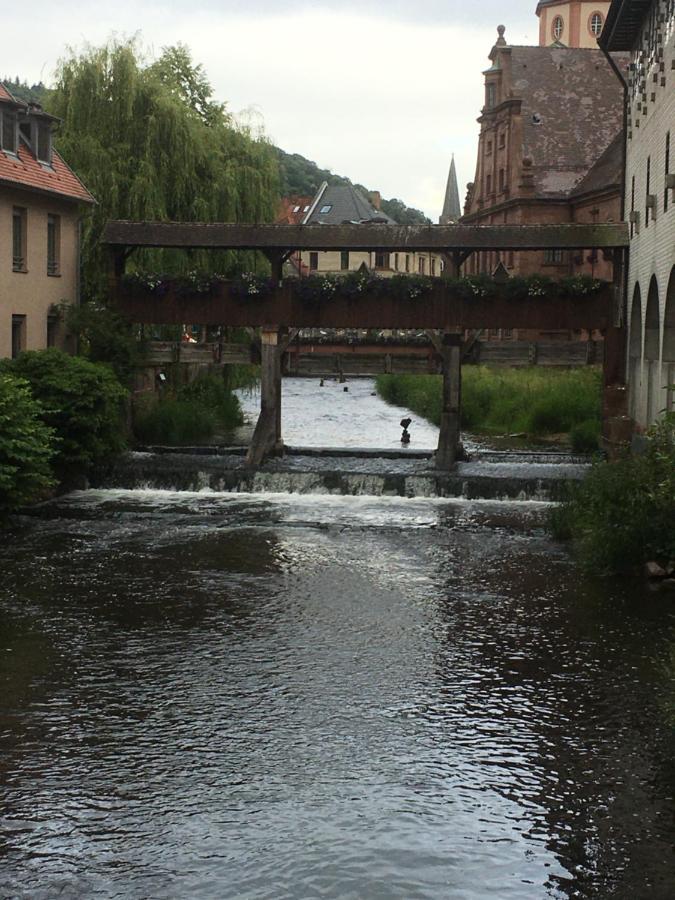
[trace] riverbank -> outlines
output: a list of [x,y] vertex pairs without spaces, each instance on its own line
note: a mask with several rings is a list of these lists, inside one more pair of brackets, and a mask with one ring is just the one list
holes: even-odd
[[[597,449],[600,432],[601,394],[601,372],[593,367],[563,370],[538,368],[516,369],[493,369],[482,366],[464,366],[462,373],[461,427],[476,435],[524,435],[537,438],[566,435],[567,441],[576,452],[590,452]],[[437,426],[440,422],[442,395],[442,378],[434,375],[380,375],[376,380],[377,392],[388,403],[407,407]]]

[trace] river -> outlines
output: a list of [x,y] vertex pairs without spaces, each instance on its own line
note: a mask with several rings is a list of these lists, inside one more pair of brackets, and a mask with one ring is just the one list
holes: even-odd
[[[149,489],[81,491],[62,498],[3,533],[0,550],[0,898],[289,898],[449,898],[455,900],[570,898],[671,899],[674,885],[675,618],[672,601],[633,583],[583,578],[568,553],[545,536],[545,504],[388,497],[159,491]],[[312,410],[325,408],[316,383],[306,382],[293,426],[310,434]],[[360,444],[366,443],[358,404],[352,405]],[[383,434],[392,412],[381,406]]]

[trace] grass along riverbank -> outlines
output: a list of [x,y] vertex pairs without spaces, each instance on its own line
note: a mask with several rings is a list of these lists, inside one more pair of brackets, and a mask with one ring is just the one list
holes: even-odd
[[[465,366],[462,370],[462,393],[461,428],[477,434],[500,435],[524,434],[539,437],[568,433],[571,446],[578,451],[591,451],[597,448],[600,432],[601,396],[601,371],[590,367],[562,370],[533,367],[524,369],[499,369],[482,366]],[[376,381],[378,394],[387,402],[406,407],[435,424],[439,425],[442,399],[442,378],[434,375],[380,375]]]

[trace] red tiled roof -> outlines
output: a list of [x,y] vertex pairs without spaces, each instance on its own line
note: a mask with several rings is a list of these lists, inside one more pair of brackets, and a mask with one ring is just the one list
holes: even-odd
[[[286,197],[282,197],[279,204],[279,210],[274,224],[287,224],[294,225],[301,224],[308,208],[311,205],[313,198],[301,195],[291,195]],[[294,209],[298,207],[297,213]]]
[[88,203],[94,203],[95,199],[55,150],[53,154],[51,167],[39,163],[23,142],[21,142],[17,158],[0,151],[0,182],[49,193]]
[[[26,144],[20,138],[17,156],[0,151],[0,183],[56,195],[86,203],[95,203],[94,197],[55,150],[52,154],[52,167],[40,163]],[[27,108],[25,104],[14,97],[0,81],[0,102],[10,102],[14,109]]]

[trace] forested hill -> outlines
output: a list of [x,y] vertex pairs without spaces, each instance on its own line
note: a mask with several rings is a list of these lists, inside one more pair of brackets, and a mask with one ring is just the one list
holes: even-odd
[[23,82],[17,77],[13,79],[3,77],[2,81],[13,95],[18,99],[28,103],[37,103],[42,105],[48,92],[47,88],[42,82],[29,86],[27,82]]
[[[296,153],[290,154],[280,148],[276,148],[279,164],[282,195],[314,195],[324,180],[329,184],[347,184],[352,183],[348,178],[335,174],[329,170],[320,168],[317,164]],[[429,220],[422,211],[406,206],[404,202],[397,198],[383,199],[381,205],[383,211],[400,224],[408,225],[419,224],[426,224]],[[370,190],[360,184],[354,185],[367,195]]]
[[[280,169],[280,188],[282,196],[297,195],[313,196],[324,181],[330,184],[349,184],[350,179],[321,168],[314,162],[297,153],[290,154],[278,147],[275,149]],[[429,221],[422,211],[407,206],[402,200],[394,198],[388,199],[383,198],[381,206],[383,211],[397,222],[404,225],[425,224]],[[31,85],[17,77],[1,79],[13,95],[27,102],[35,102],[47,106],[49,91],[42,82]],[[367,195],[370,190],[359,183],[354,185]]]

